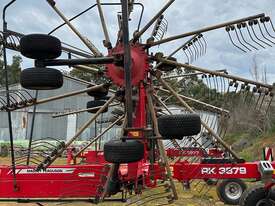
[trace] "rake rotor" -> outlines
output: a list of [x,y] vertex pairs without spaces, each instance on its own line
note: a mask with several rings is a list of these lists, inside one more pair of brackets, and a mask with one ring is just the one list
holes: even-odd
[[[168,22],[164,17],[164,13],[176,0],[169,0],[142,29],[141,22],[143,14],[143,5],[132,1],[121,0],[121,3],[103,3],[99,0],[94,4],[72,18],[67,18],[59,9],[54,0],[46,0],[50,6],[64,22],[48,33],[51,34],[64,25],[68,26],[72,31],[91,52],[87,52],[67,43],[61,42],[61,52],[68,54],[68,59],[58,59],[58,55],[53,58],[33,58],[37,67],[45,68],[49,66],[69,66],[85,72],[99,75],[101,84],[96,85],[98,79],[93,82],[87,82],[71,77],[67,77],[86,83],[88,87],[84,89],[43,99],[38,99],[32,96],[28,90],[8,90],[0,94],[0,110],[9,112],[35,105],[42,104],[85,93],[91,93],[108,88],[108,92],[112,93],[111,97],[106,95],[98,99],[94,96],[94,101],[98,100],[104,103],[100,106],[72,111],[66,111],[54,114],[53,118],[84,112],[90,112],[94,113],[76,132],[70,139],[65,142],[51,139],[30,140],[29,149],[21,149],[20,156],[15,158],[16,165],[22,165],[26,160],[35,166],[34,171],[46,171],[57,159],[74,146],[75,142],[85,130],[93,124],[100,124],[101,128],[99,134],[97,128],[94,135],[80,146],[70,157],[76,162],[76,158],[81,157],[85,152],[95,148],[95,152],[101,152],[101,144],[106,134],[117,125],[121,127],[121,135],[115,138],[122,145],[133,140],[143,144],[146,150],[145,157],[137,162],[125,162],[113,161],[111,165],[106,161],[102,163],[106,166],[101,170],[96,170],[95,175],[101,177],[99,182],[84,182],[77,187],[68,185],[62,192],[61,197],[77,194],[82,186],[90,190],[96,189],[96,201],[99,202],[119,191],[125,192],[125,199],[129,200],[128,205],[136,204],[142,205],[157,199],[164,199],[171,203],[178,198],[172,172],[170,166],[170,162],[185,161],[191,163],[197,163],[222,159],[220,164],[245,162],[223,141],[228,129],[228,123],[236,108],[241,106],[247,110],[265,117],[270,107],[274,94],[273,85],[266,84],[231,75],[225,70],[211,70],[190,65],[201,57],[206,54],[208,44],[205,37],[205,33],[216,29],[225,28],[233,45],[244,52],[270,47],[275,44],[274,27],[270,18],[261,14],[216,25],[190,32],[166,38],[164,37],[168,29]],[[188,115],[195,113],[200,116],[202,130],[194,135],[187,135],[179,139],[163,137],[159,128],[159,117],[164,116],[174,115],[178,112]],[[81,34],[71,22],[97,6],[104,37],[103,45],[108,49],[106,56],[86,37]],[[111,43],[102,6],[121,6],[122,11],[118,14],[119,28],[116,44]],[[5,29],[0,37],[0,43],[6,48],[19,51],[20,47],[19,43],[25,35]],[[190,36],[191,38],[166,57],[163,53],[150,54],[149,48]],[[129,34],[129,18],[137,4],[142,7],[138,25],[131,40]],[[188,181],[185,186],[192,184],[197,191],[204,195],[208,192],[210,187],[206,185],[204,181]],[[153,30],[145,45],[141,41],[141,37],[154,24]],[[186,63],[179,63],[173,56],[180,51],[184,52]],[[115,107],[111,118],[101,118],[108,107]],[[188,149],[199,152],[203,156],[193,156],[186,153]],[[161,187],[161,192],[146,194],[149,189]],[[178,152],[176,157],[167,155],[169,150]],[[128,175],[123,174],[123,170],[130,170]],[[178,107],[175,113],[173,109],[174,105]],[[107,127],[103,129],[102,125],[107,123]],[[109,90],[110,85],[115,90]],[[144,197],[139,195],[144,192]]]

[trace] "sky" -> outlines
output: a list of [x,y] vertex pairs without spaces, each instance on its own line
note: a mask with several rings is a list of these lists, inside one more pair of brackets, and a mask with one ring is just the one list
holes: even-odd
[[[241,0],[237,1],[233,0],[176,0],[164,14],[168,22],[168,30],[164,37],[171,36],[199,29],[203,27],[209,26],[245,17],[263,13],[271,17],[275,24],[275,0]],[[260,70],[266,70],[267,74],[267,81],[271,84],[275,82],[275,47],[266,46],[266,48],[246,53],[242,52],[232,45],[224,28],[204,33],[204,36],[207,42],[207,53],[191,64],[212,70],[225,69],[231,74],[238,75],[252,80],[250,72],[255,60]],[[10,7],[7,14],[8,29],[26,34],[35,33],[47,33],[56,26],[63,22],[48,4],[46,0],[17,0],[15,4]],[[103,46],[102,41],[104,38],[97,9],[95,8],[73,22],[73,25],[98,48],[103,54],[107,54],[107,50]],[[79,12],[94,4],[96,0],[56,0],[56,5],[63,13],[68,18],[73,16]],[[117,13],[121,11],[118,5],[113,7],[104,7],[103,11],[106,18],[109,34],[114,45],[116,39],[118,27],[117,22]],[[145,8],[144,14],[141,25],[142,28],[161,8],[169,0],[135,0],[144,4]],[[64,27],[53,34],[64,42],[66,42],[83,49],[89,51],[81,41],[72,33],[68,27]],[[150,52],[162,52],[167,55],[191,37],[186,38],[153,47]],[[130,28],[130,36],[136,30],[140,12],[140,7],[135,7],[131,17]],[[186,62],[187,60],[184,53],[181,51],[175,55],[179,62]],[[33,63],[30,59],[23,58],[23,68],[31,67]],[[151,35],[152,27],[142,37],[143,42]],[[2,9],[9,0],[0,0],[0,9]],[[275,36],[275,31],[268,27],[271,35]],[[9,51],[8,55],[9,59],[16,53]],[[111,0],[103,2],[120,2]],[[0,25],[2,25],[2,20],[0,20]],[[250,37],[245,34],[245,38]],[[275,39],[271,40],[275,43]]]

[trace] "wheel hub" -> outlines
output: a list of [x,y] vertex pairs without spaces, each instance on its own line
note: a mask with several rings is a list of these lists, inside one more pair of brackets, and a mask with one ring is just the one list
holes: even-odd
[[[142,82],[146,77],[147,73],[149,69],[149,61],[148,63],[149,58],[144,49],[139,43],[131,45],[131,57],[132,61],[131,62],[131,82],[132,86],[137,86],[141,80]],[[113,82],[115,84],[119,86],[125,86],[124,73],[124,67],[113,64],[108,64],[107,67],[106,76],[110,78]],[[109,56],[113,56],[121,54],[122,56],[124,51],[122,43],[117,46],[109,51]]]
[[240,185],[234,182],[231,183],[227,185],[226,184],[225,191],[227,196],[231,199],[236,200],[240,198],[242,194],[243,190],[242,192],[242,189]]

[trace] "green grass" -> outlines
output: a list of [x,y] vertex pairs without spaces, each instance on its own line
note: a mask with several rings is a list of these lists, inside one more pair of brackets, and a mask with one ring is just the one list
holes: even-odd
[[240,133],[233,133],[226,136],[224,140],[230,145],[243,139],[244,139],[248,140],[251,144],[251,145],[239,151],[235,151],[243,158],[248,161],[252,161],[259,160],[262,158],[262,149],[267,146],[272,148],[275,149],[275,123],[272,128],[269,129],[269,130],[262,134],[256,134],[252,135],[248,133],[242,132],[244,133],[238,132]]

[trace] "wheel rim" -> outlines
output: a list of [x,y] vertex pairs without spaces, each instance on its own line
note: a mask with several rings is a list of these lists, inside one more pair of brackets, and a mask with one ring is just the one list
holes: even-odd
[[226,196],[232,200],[238,200],[241,196],[243,192],[243,190],[241,186],[237,183],[233,182],[229,183],[225,186],[225,192]]

